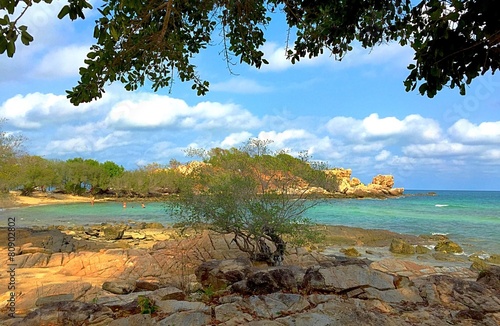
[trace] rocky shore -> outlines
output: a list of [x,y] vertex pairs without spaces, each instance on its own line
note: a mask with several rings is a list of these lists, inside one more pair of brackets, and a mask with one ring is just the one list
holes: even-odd
[[[382,230],[368,230],[338,226],[324,226],[325,238],[321,243],[299,248],[289,248],[283,266],[272,267],[255,265],[231,242],[232,238],[203,231],[189,230],[185,232],[158,224],[134,223],[128,225],[97,225],[92,227],[29,229],[17,229],[14,261],[8,261],[7,229],[0,229],[0,255],[3,266],[15,266],[15,290],[8,290],[6,285],[0,293],[1,306],[0,325],[257,325],[500,325],[500,259],[498,255],[467,257],[459,254],[460,246],[446,237],[402,235]],[[0,283],[7,285],[13,279],[7,267],[0,270]],[[15,318],[9,318],[9,309],[15,305]]]

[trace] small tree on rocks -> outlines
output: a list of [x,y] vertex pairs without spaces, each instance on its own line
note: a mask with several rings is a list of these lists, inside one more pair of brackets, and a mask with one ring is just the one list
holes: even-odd
[[203,225],[218,233],[234,235],[234,243],[254,261],[264,261],[272,265],[281,265],[286,248],[286,241],[300,243],[314,238],[318,234],[312,230],[313,223],[303,214],[310,208],[319,203],[318,193],[311,191],[313,186],[319,187],[329,180],[323,171],[309,161],[307,157],[295,158],[283,152],[271,152],[268,146],[271,142],[256,139],[252,139],[240,149],[189,150],[189,154],[202,156],[205,164],[198,164],[188,173],[179,186],[180,192],[178,198],[171,205],[173,213],[181,223],[187,226]]

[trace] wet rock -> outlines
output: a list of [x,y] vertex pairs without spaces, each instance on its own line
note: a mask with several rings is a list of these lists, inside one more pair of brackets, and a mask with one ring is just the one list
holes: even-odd
[[163,229],[164,227],[165,226],[161,223],[157,222],[148,222],[150,223],[146,223],[144,226],[145,229]]
[[447,253],[463,253],[463,249],[456,243],[450,240],[441,240],[443,241],[439,241],[435,248],[436,251]]
[[103,228],[103,232],[105,240],[117,240],[122,239],[123,236],[126,228],[125,226],[118,225],[116,226],[107,226]]
[[493,254],[486,258],[486,261],[490,262],[488,263],[499,264],[500,266],[500,254]]
[[356,248],[352,247],[350,248],[345,249],[343,248],[339,251],[343,253],[347,256],[350,257],[357,257],[361,256],[361,255]]
[[411,255],[415,253],[415,248],[410,244],[406,241],[402,239],[393,239],[391,242],[389,251],[396,254],[402,254]]
[[486,271],[486,270],[490,269],[491,265],[490,265],[482,259],[481,259],[477,257],[469,257],[469,260],[472,261],[472,264],[470,268],[473,270],[481,272],[482,271]]
[[102,289],[115,294],[126,294],[130,293],[134,291],[136,287],[136,285],[134,281],[117,280],[113,281],[107,281],[102,284]]
[[431,252],[431,250],[430,249],[426,247],[421,245],[417,245],[415,248],[416,255],[417,254],[426,254]]

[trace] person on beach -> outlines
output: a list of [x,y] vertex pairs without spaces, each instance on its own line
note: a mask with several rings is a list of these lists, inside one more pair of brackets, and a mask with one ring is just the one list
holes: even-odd
[[145,204],[143,203],[141,203],[141,207],[144,208],[145,208]]
[[125,209],[127,207],[127,203],[125,202],[123,202],[123,208]]
[[95,199],[93,195],[91,198],[91,205],[94,206],[94,203]]

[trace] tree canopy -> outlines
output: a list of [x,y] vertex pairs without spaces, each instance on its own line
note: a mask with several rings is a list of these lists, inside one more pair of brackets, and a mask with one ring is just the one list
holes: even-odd
[[[250,0],[246,1],[214,0],[191,1],[179,0],[103,0],[93,34],[95,40],[80,71],[80,82],[67,93],[71,102],[76,105],[102,97],[108,83],[118,81],[128,90],[135,90],[149,80],[154,90],[170,86],[175,78],[193,83],[192,87],[201,96],[209,90],[209,83],[200,76],[193,61],[195,55],[213,43],[218,34],[222,37],[222,52],[228,61],[234,56],[242,62],[259,68],[267,62],[261,49],[265,41],[266,26],[276,14],[284,14],[289,28],[289,42],[286,54],[292,63],[328,52],[340,60],[358,43],[365,48],[392,41],[411,46],[414,52],[414,62],[408,65],[409,74],[404,82],[407,92],[417,88],[421,94],[433,97],[445,86],[452,88],[458,87],[461,94],[465,94],[467,85],[476,77],[489,71],[493,74],[500,66],[500,14],[495,0],[420,0],[355,0],[345,1],[287,0]],[[53,0],[0,0],[0,8],[9,13],[0,18],[0,54],[6,52],[9,57],[13,57],[18,37],[25,46],[34,41],[26,26],[20,24],[22,16],[33,3],[42,2],[49,3]],[[93,8],[87,0],[68,0],[57,17],[84,18],[84,9]]]
[[193,152],[204,157],[204,163],[195,165],[187,171],[185,177],[179,180],[179,194],[170,202],[173,213],[179,222],[187,226],[201,225],[219,233],[233,235],[235,244],[253,260],[266,262],[273,265],[281,263],[286,248],[285,240],[297,242],[310,240],[316,235],[312,227],[313,223],[304,215],[306,211],[317,204],[320,196],[311,189],[315,187],[327,187],[328,182],[335,182],[334,178],[329,177],[321,169],[325,166],[312,164],[306,157],[296,158],[282,152],[271,152],[268,147],[269,141],[252,139],[241,149],[232,148],[228,150],[217,148],[211,150]]

